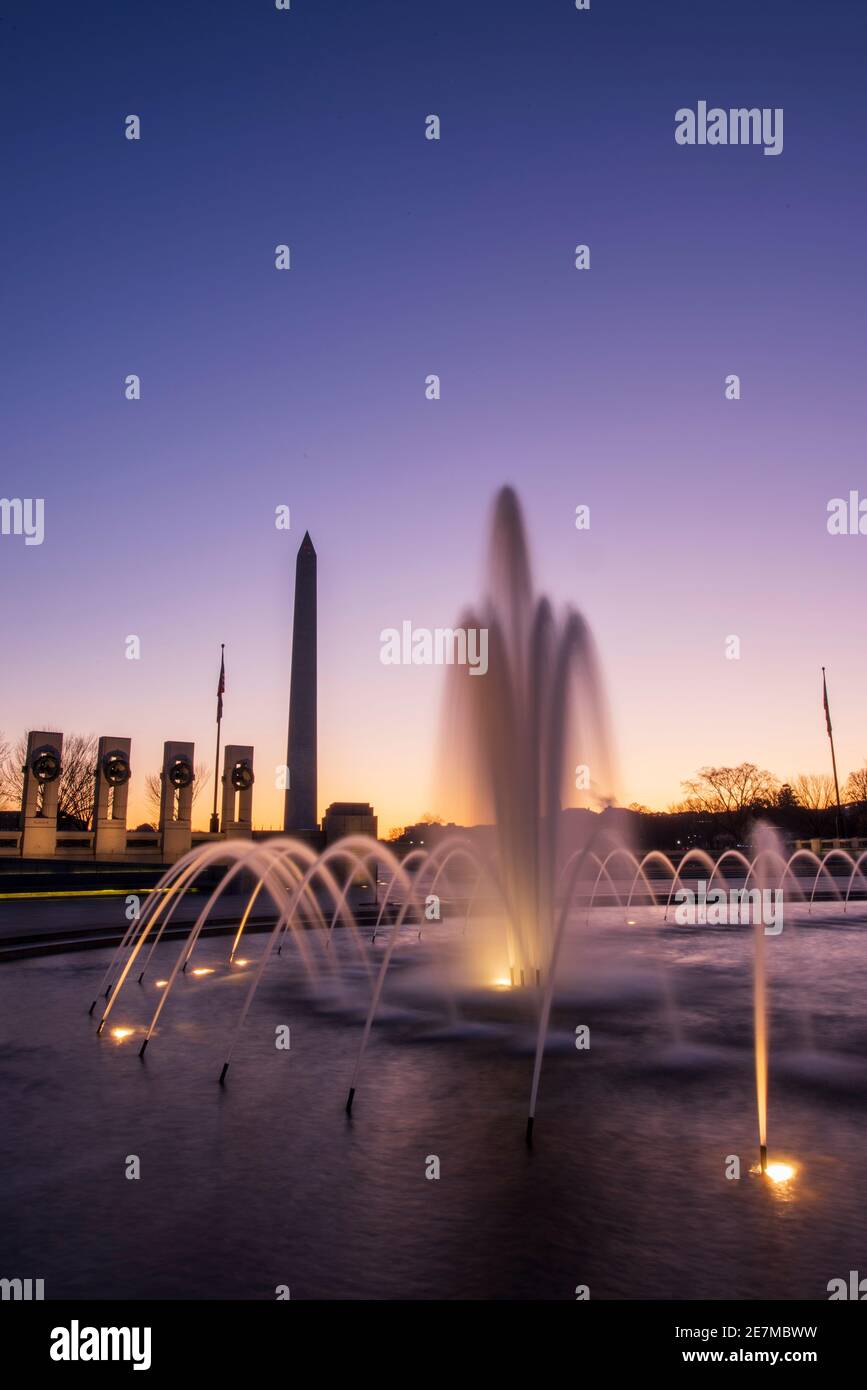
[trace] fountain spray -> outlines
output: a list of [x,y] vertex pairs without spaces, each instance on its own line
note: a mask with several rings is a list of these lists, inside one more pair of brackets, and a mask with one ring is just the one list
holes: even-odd
[[[753,914],[754,963],[753,974],[753,1001],[755,1072],[760,1154],[760,1168],[763,1175],[767,1173],[768,1030],[767,1019],[767,995],[765,949],[765,926],[760,906]],[[773,833],[769,827],[760,825],[754,838],[757,851],[752,866],[760,892],[764,884],[763,873],[756,872],[756,867],[761,860],[766,860],[773,847]],[[749,873],[744,888],[748,887]]]
[[760,913],[754,925],[754,1040],[756,1091],[760,1150],[760,1162],[762,1174],[767,1171],[767,1070],[768,1066],[767,1049],[766,983],[765,972],[764,941],[764,927]]

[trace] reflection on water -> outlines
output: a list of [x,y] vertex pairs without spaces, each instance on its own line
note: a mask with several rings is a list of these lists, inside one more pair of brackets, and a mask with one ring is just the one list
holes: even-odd
[[[456,1012],[434,1006],[428,980],[460,929],[444,925],[399,945],[369,1052],[365,1091],[350,1122],[342,1111],[369,984],[357,963],[358,991],[311,994],[296,956],[271,960],[239,1046],[227,1087],[217,1085],[224,1044],[265,938],[249,937],[248,965],[227,965],[224,943],[204,942],[198,956],[209,975],[181,980],[153,1051],[141,1064],[135,1045],[178,948],[160,946],[153,982],[127,990],[115,1028],[135,1030],[126,1043],[97,1039],[82,1004],[107,965],[104,952],[19,962],[0,971],[0,1105],[17,1119],[0,1137],[3,1266],[45,1276],[47,1296],[273,1298],[277,1284],[289,1284],[293,1297],[571,1298],[576,1284],[587,1283],[593,1298],[827,1298],[827,1282],[864,1263],[865,1165],[867,951],[862,927],[791,929],[767,941],[770,1159],[796,1169],[785,1182],[757,1175],[750,932],[660,931],[646,916],[627,929],[620,913],[601,911],[599,923],[575,938],[581,970],[564,963],[564,987],[555,1004],[546,1063],[543,1130],[531,1154],[521,1139],[534,1032],[531,992],[503,987],[457,1003]],[[139,1181],[124,1177],[131,1153],[142,1161]],[[440,1157],[440,1181],[425,1178],[426,1159]],[[575,1048],[575,1029],[590,1027],[590,1049]],[[346,956],[345,980],[355,958],[342,936],[334,948]],[[291,1049],[276,1048],[277,1029],[291,1028]],[[725,1178],[731,1155],[740,1157],[741,1179]]]

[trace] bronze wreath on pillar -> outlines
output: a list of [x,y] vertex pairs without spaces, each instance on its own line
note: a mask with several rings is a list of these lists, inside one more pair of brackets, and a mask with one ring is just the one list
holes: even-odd
[[121,750],[112,750],[105,753],[102,759],[102,774],[105,781],[112,786],[120,786],[126,783],[131,778],[131,769],[126,753]]
[[236,791],[245,791],[253,785],[255,779],[252,767],[248,759],[242,759],[235,763],[231,771],[231,784]]
[[191,785],[194,779],[194,772],[192,764],[186,756],[180,755],[174,759],[167,771],[168,779],[171,785],[177,789],[182,789]]
[[43,745],[33,751],[30,761],[30,770],[37,781],[41,784],[51,783],[58,779],[61,773],[61,759],[59,750],[51,745]]

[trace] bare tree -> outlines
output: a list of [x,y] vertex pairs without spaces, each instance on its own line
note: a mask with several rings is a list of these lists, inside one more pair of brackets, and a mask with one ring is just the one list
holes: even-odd
[[779,789],[779,781],[772,773],[750,763],[743,763],[735,767],[707,767],[700,769],[694,778],[682,783],[687,798],[680,809],[696,813],[715,814],[736,834],[740,834],[749,817],[771,807],[775,802]]
[[[58,817],[73,819],[86,828],[90,826],[94,809],[95,775],[98,740],[95,735],[64,734],[62,754],[62,765],[58,793]],[[0,754],[0,802],[15,810],[21,809],[28,734],[26,733],[12,746],[2,740],[3,750]]]
[[[162,786],[160,773],[151,773],[145,777],[145,799],[149,814],[154,825],[158,823],[160,811]],[[211,775],[209,766],[204,762],[196,762],[194,769],[194,779],[192,785],[192,802],[193,808],[210,781]]]
[[791,787],[800,805],[814,811],[823,811],[836,805],[835,791],[833,778],[826,774],[811,773],[800,775],[791,781]]
[[842,794],[844,801],[860,803],[867,803],[867,763],[864,766],[850,773],[844,786]]
[[826,813],[837,804],[833,778],[826,774],[811,773],[800,775],[792,781],[792,789],[798,801],[802,819],[809,833],[814,836],[820,835],[828,830],[828,817]]
[[0,806],[9,810],[20,810],[23,785],[23,775],[20,769],[23,764],[23,757],[16,758],[14,751],[5,736],[0,745]]

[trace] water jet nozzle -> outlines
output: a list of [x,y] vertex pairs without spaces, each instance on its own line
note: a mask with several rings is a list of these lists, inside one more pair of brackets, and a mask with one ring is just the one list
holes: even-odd
[[764,1144],[760,1144],[760,1166],[762,1174],[766,1174],[768,1165],[767,1160],[767,1146]]
[[142,1044],[138,1054],[142,1060],[149,1040],[146,1036]]
[[355,1087],[351,1087],[349,1091],[345,1108],[347,1115],[351,1114],[355,1091]]
[[534,1121],[534,1116],[528,1116],[525,1137],[525,1141],[528,1148],[532,1148],[532,1141]]
[[219,1079],[219,1084],[222,1085],[224,1084],[226,1075],[229,1067],[229,1063],[227,1060],[223,1065]]

